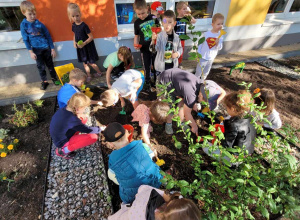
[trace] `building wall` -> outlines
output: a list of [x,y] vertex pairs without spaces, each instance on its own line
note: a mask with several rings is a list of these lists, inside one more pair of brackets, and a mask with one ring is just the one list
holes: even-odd
[[[274,46],[278,46],[296,43],[300,43],[300,11],[298,18],[290,21],[282,22],[272,22],[266,21],[267,13],[271,0],[262,1],[260,0],[218,0],[216,6],[215,11],[224,14],[225,18],[225,29],[227,33],[224,37],[224,46],[220,54],[225,54],[235,52]],[[137,65],[141,65],[139,52],[133,48],[133,32],[123,33],[118,33],[117,29],[114,0],[76,0],[82,11],[83,19],[89,26],[95,39],[95,44],[100,58],[97,64],[103,70],[102,64],[106,56],[112,52],[116,51],[120,46],[126,46],[131,48],[134,54]],[[77,62],[77,54],[72,42],[73,36],[71,29],[71,24],[68,19],[66,10],[68,2],[67,0],[32,0],[37,9],[37,18],[47,26],[55,43],[55,47],[57,52],[57,56],[54,60],[55,66],[73,62],[78,68],[83,68],[81,64]],[[27,83],[39,81],[39,75],[35,65],[35,61],[31,59],[23,42],[15,42],[21,38],[21,34],[16,32],[14,36],[1,43],[1,39],[5,38],[5,33],[0,33],[0,87],[18,83]],[[185,51],[184,58],[187,58],[193,42],[187,41]],[[199,26],[196,28],[203,32],[211,28],[210,24]]]

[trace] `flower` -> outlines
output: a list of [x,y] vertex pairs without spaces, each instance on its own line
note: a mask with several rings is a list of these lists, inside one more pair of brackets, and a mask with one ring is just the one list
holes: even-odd
[[6,157],[7,155],[7,153],[3,152],[2,152],[0,156],[1,157]]
[[255,94],[260,92],[260,89],[258,88],[256,88],[253,93]]
[[0,143],[4,140],[0,139]]
[[2,180],[6,180],[7,178],[8,177],[3,177]]
[[20,141],[18,139],[14,139],[13,143],[18,143]]
[[11,144],[7,146],[8,151],[9,150],[13,150],[13,147],[15,147]]
[[4,145],[2,144],[0,144],[0,149],[4,149]]

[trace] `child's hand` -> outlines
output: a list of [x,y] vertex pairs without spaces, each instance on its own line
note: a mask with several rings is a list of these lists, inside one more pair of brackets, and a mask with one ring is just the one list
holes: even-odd
[[190,22],[191,24],[195,24],[197,21],[192,15],[191,18]]
[[85,43],[84,43],[80,45],[79,46],[76,42],[77,47],[81,49],[82,48],[85,46]]
[[153,32],[152,33],[152,41],[155,41],[157,38],[157,34]]
[[179,57],[179,56],[178,52],[174,52],[173,50],[172,55],[172,59],[175,59]]
[[54,59],[56,56],[56,51],[53,49],[51,49],[51,55]]
[[76,50],[77,48],[77,43],[75,42],[74,41],[73,45]]
[[38,59],[37,58],[36,54],[32,52],[30,52],[30,57],[34,60]]

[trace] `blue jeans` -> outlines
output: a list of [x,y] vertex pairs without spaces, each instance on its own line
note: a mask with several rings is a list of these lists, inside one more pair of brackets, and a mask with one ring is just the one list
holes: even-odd
[[52,79],[57,80],[56,71],[55,71],[53,62],[51,54],[51,49],[49,48],[43,49],[39,49],[33,48],[33,52],[35,53],[37,57],[36,61],[38,70],[42,81],[47,81],[47,76],[45,68],[46,65],[48,68]]

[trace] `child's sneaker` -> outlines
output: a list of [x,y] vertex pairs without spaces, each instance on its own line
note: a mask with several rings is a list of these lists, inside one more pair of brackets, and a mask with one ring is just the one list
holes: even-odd
[[45,81],[41,82],[41,86],[40,89],[42,90],[46,90],[47,86],[48,88],[49,83],[47,81],[43,82]]
[[165,132],[169,135],[173,134],[173,132],[172,123],[168,124],[170,123],[166,123],[165,126]]
[[52,79],[53,84],[57,86],[62,84],[60,82],[60,81],[56,79]]
[[65,153],[63,149],[64,148],[57,148],[55,151],[56,155],[65,159],[71,159],[75,157],[76,156],[76,152]]

